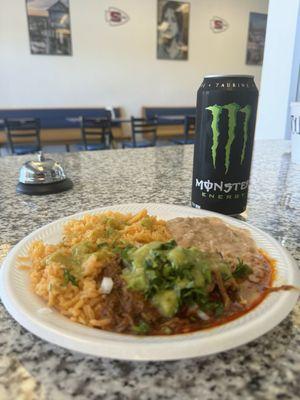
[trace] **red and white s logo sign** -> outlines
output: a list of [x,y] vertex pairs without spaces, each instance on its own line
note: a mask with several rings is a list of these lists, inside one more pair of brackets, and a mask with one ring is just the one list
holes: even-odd
[[117,8],[113,7],[109,7],[108,10],[105,11],[105,19],[107,23],[111,26],[117,26],[122,25],[129,21],[130,18],[129,17],[125,12]]
[[210,28],[211,28],[213,32],[218,33],[223,32],[228,29],[229,25],[223,18],[215,16],[210,21]]

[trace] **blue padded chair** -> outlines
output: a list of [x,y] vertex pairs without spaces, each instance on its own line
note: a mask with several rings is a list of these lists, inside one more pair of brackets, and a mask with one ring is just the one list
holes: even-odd
[[37,152],[41,150],[40,133],[40,120],[36,118],[17,119],[13,118],[7,119],[4,120],[6,135],[7,133],[7,139],[10,151],[12,154],[21,155]]
[[190,137],[191,134],[195,134],[195,126],[196,118],[195,116],[187,115],[189,116],[185,116],[184,123],[184,136],[181,138],[175,139],[177,138],[170,140],[173,142],[172,143],[181,145],[186,144],[193,144],[195,143],[195,139]]
[[101,118],[81,117],[81,133],[83,142],[83,146],[78,146],[78,150],[96,151],[94,150],[106,150],[111,148],[112,140],[111,119],[105,117]]
[[[139,148],[152,147],[156,145],[157,135],[157,123],[156,119],[148,120],[144,118],[139,118],[131,117],[131,122],[132,140],[129,142],[122,142],[122,148]],[[142,136],[142,139],[137,138]]]

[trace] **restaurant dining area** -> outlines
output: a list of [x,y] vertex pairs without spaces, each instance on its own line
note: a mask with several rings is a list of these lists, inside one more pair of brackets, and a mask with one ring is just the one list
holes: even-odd
[[80,108],[1,110],[0,114],[2,125],[1,147],[3,155],[12,154],[16,155],[29,154],[40,151],[59,152],[104,150],[120,148],[135,148],[150,147],[158,145],[189,144],[194,143],[196,107],[143,107],[142,116],[136,117],[122,117],[122,108]]
[[297,400],[300,392],[300,306],[300,0],[292,0],[288,3],[273,0],[0,0],[0,400]]

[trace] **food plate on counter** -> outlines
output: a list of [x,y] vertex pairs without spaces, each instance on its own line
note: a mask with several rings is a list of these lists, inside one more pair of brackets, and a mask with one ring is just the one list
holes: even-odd
[[2,301],[9,312],[23,327],[42,339],[71,350],[101,357],[132,360],[169,360],[203,356],[228,350],[244,344],[262,335],[274,327],[288,315],[298,298],[298,290],[292,288],[300,283],[299,272],[295,262],[284,248],[268,234],[242,221],[216,213],[180,206],[148,203],[144,204],[125,204],[91,210],[60,219],[35,231],[19,242],[7,256],[1,268],[0,292]]

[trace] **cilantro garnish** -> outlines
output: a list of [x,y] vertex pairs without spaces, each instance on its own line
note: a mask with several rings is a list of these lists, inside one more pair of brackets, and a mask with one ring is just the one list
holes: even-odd
[[141,321],[139,324],[135,325],[132,327],[132,331],[136,334],[143,335],[148,333],[150,329],[150,328],[149,324],[144,321]]
[[68,269],[64,269],[63,274],[64,280],[64,284],[66,287],[69,282],[73,285],[78,287],[78,283],[76,278]]
[[242,280],[246,279],[247,277],[253,273],[253,270],[246,264],[240,259],[238,257],[238,263],[233,273],[232,274],[235,279]]

